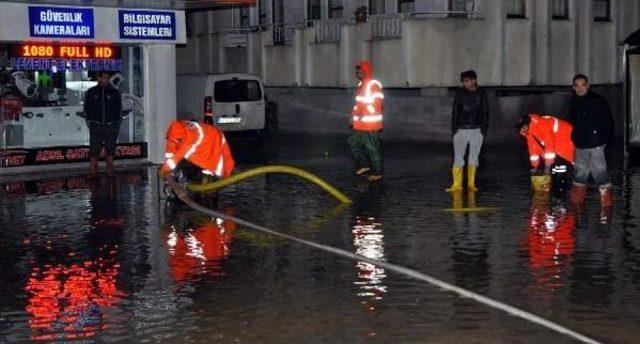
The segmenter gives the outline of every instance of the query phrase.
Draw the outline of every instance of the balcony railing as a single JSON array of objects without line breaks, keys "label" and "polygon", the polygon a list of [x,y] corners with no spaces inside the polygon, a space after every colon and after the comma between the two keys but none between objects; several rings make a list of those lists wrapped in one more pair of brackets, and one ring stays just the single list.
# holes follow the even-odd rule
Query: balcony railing
[{"label": "balcony railing", "polygon": [[315,40],[317,43],[334,42],[339,42],[341,38],[341,27],[344,21],[342,20],[337,20],[316,20],[312,22],[312,24],[315,30]]},{"label": "balcony railing", "polygon": [[402,24],[403,20],[407,17],[407,14],[399,13],[398,14],[376,15],[371,15],[369,19],[371,23],[371,30],[372,38],[377,39],[385,39],[398,38],[402,37]]}]

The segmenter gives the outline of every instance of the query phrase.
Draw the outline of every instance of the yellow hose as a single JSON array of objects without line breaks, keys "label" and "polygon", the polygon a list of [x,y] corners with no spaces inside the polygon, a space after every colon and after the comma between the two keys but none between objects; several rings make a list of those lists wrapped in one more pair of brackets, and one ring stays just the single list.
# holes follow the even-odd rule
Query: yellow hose
[{"label": "yellow hose", "polygon": [[324,189],[341,202],[346,203],[353,203],[347,196],[320,178],[310,173],[298,168],[280,165],[274,165],[272,166],[268,166],[260,167],[239,173],[218,181],[206,184],[188,184],[187,186],[189,190],[196,192],[206,192],[215,190],[238,182],[245,179],[268,173],[283,173],[292,174],[312,182]]}]

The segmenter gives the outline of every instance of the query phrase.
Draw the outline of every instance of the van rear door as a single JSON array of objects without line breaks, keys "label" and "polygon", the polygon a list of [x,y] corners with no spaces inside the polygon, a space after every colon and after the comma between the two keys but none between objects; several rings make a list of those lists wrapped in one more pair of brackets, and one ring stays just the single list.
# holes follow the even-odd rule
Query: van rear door
[{"label": "van rear door", "polygon": [[219,79],[214,82],[213,109],[216,124],[224,131],[257,130],[264,130],[265,120],[265,106],[262,86],[259,80],[234,77],[229,79]]}]

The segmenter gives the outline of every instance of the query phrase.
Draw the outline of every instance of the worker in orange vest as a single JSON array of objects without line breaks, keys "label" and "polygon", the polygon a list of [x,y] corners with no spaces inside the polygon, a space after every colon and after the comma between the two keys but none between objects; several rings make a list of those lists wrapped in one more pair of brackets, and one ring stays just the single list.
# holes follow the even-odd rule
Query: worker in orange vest
[{"label": "worker in orange vest", "polygon": [[166,132],[167,144],[165,156],[166,160],[161,169],[161,174],[165,174],[175,169],[178,164],[184,159],[201,168],[204,175],[211,175],[220,178],[226,178],[230,176],[235,165],[230,148],[222,131],[212,125],[190,121],[173,121]]},{"label": "worker in orange vest", "polygon": [[574,146],[571,139],[572,125],[565,121],[553,116],[545,116],[533,113],[528,115],[523,116],[517,126],[520,134],[526,138],[529,152],[532,169],[532,174],[540,173],[541,161],[544,160],[544,173],[552,175],[552,187],[555,195],[562,195],[567,189],[569,185],[568,177],[573,167]]},{"label": "worker in orange vest", "polygon": [[371,172],[367,179],[371,181],[379,181],[382,177],[382,158],[379,140],[379,133],[383,127],[383,99],[382,86],[380,82],[372,78],[373,74],[373,70],[370,62],[365,60],[359,63],[356,69],[356,76],[359,80],[357,88],[356,103],[351,114],[350,123],[353,130],[348,142],[357,168],[356,175],[363,175],[368,172]]}]

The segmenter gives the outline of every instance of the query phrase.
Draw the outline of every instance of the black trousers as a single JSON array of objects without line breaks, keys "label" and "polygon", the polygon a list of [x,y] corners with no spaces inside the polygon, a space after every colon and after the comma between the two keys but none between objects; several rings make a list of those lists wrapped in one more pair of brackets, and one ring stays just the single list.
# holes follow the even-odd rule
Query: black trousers
[{"label": "black trousers", "polygon": [[564,195],[568,190],[570,190],[574,168],[572,163],[561,157],[557,156],[551,168],[552,190],[552,195],[556,197],[560,197]]},{"label": "black trousers", "polygon": [[99,157],[103,144],[104,145],[107,156],[115,156],[115,147],[120,127],[119,123],[110,124],[90,123],[89,125],[90,141],[90,157]]}]

